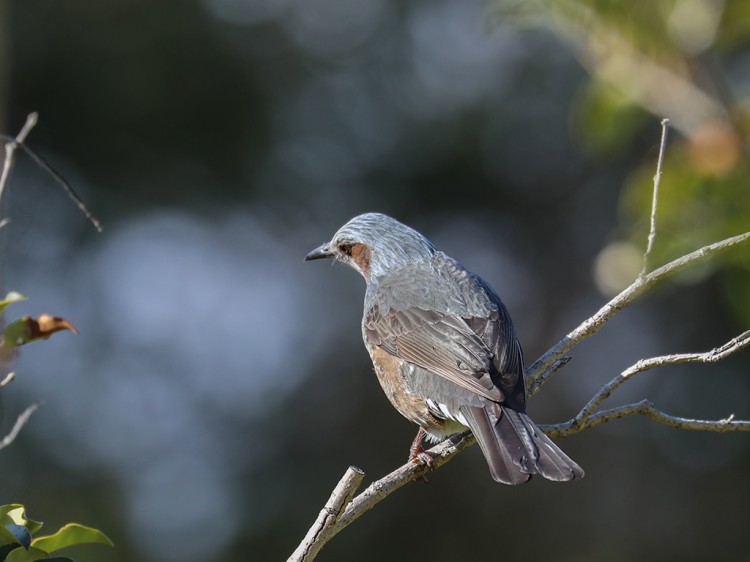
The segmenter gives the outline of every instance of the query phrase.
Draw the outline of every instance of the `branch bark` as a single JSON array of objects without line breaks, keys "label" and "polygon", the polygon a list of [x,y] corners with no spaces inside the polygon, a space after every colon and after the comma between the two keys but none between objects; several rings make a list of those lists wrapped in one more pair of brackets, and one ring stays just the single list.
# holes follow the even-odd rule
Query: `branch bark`
[{"label": "branch bark", "polygon": [[362,481],[365,474],[361,469],[351,466],[346,472],[333,491],[329,499],[303,541],[288,560],[290,562],[301,562],[305,560],[312,560],[334,534],[333,529],[343,513],[344,508],[348,505]]},{"label": "branch bark", "polygon": [[719,420],[704,420],[680,417],[666,413],[656,408],[651,401],[645,399],[638,402],[600,411],[592,415],[581,424],[576,424],[573,419],[560,424],[540,425],[541,429],[550,437],[565,437],[596,426],[615,420],[634,415],[641,415],[662,424],[678,429],[713,432],[750,431],[750,421],[740,420],[735,420],[733,413],[726,418]]}]

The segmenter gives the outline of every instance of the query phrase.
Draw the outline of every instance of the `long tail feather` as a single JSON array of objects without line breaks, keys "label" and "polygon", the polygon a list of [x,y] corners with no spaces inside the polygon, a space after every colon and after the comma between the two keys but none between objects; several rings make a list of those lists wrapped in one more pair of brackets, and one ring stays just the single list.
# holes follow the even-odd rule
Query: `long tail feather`
[{"label": "long tail feather", "polygon": [[566,481],[583,478],[585,472],[545,435],[526,414],[503,406],[494,404],[482,407],[461,406],[461,411],[466,419],[480,446],[495,480],[506,484],[515,485],[528,481],[534,473],[553,481]]}]

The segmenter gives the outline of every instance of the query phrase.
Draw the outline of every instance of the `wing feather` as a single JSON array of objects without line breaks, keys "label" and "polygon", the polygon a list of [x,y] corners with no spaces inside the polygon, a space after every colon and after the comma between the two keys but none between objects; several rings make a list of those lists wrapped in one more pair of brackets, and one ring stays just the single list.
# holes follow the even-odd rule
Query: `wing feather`
[{"label": "wing feather", "polygon": [[393,355],[425,369],[489,400],[500,402],[506,398],[501,389],[496,386],[490,374],[493,370],[492,353],[488,346],[461,317],[415,308],[400,310],[389,309],[384,315],[376,305],[368,311],[365,324],[365,334],[370,344],[379,346]]}]

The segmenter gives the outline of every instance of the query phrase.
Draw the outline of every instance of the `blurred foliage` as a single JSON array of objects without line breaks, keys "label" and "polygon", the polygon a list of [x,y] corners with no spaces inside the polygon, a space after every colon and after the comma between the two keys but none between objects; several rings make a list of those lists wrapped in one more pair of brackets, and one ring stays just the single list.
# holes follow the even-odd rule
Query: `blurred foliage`
[{"label": "blurred foliage", "polygon": [[[502,0],[497,2],[499,16],[551,30],[571,47],[590,75],[580,89],[573,106],[573,129],[581,147],[600,157],[611,158],[630,149],[636,136],[650,134],[656,144],[658,137],[655,125],[659,118],[669,118],[679,136],[671,135],[665,160],[657,217],[658,233],[653,263],[659,265],[711,242],[750,230],[750,135],[750,89],[741,74],[745,66],[731,64],[747,52],[750,33],[750,4],[741,0],[659,0],[652,2],[626,2],[619,0],[549,0],[517,2]],[[624,231],[635,247],[641,247],[648,234],[656,156],[653,152],[626,180],[621,197],[621,217]],[[728,261],[733,266],[724,273],[735,290],[726,292],[741,325],[750,323],[750,252],[740,251],[681,277],[702,279]],[[740,92],[731,86],[739,82]]]}]

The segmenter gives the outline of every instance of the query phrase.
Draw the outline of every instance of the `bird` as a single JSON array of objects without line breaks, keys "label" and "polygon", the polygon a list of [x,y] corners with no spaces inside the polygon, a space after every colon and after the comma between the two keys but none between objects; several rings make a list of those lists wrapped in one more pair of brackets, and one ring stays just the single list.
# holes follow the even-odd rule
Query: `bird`
[{"label": "bird", "polygon": [[441,251],[419,232],[385,214],[371,212],[356,216],[343,225],[330,240],[308,253],[303,261],[329,258],[352,267],[364,277],[366,285],[362,323],[362,336],[382,389],[396,410],[420,428],[410,447],[409,460],[432,466],[432,458],[424,449],[423,442],[436,443],[469,429],[476,438],[494,480],[509,485],[523,484],[536,475],[552,481],[568,481],[582,478],[585,472],[557,446],[527,415],[523,352],[507,309],[493,288],[484,280]]}]

